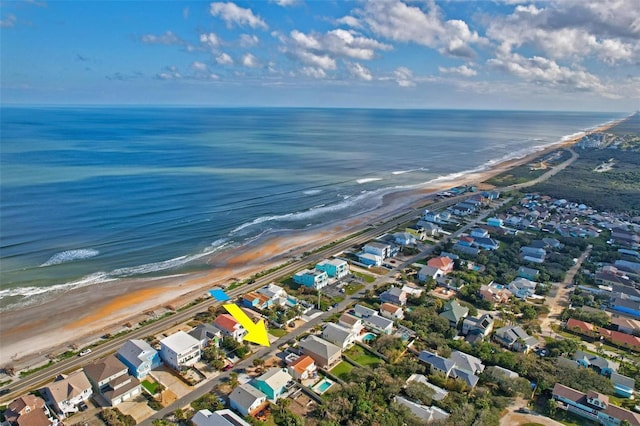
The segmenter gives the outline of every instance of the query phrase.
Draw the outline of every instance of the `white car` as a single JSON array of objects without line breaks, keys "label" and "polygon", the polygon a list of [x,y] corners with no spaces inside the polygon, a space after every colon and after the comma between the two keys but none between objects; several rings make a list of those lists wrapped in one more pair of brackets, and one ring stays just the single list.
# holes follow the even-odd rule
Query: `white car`
[{"label": "white car", "polygon": [[79,354],[79,356],[83,356],[87,355],[91,353],[91,349],[89,348],[82,350]]}]

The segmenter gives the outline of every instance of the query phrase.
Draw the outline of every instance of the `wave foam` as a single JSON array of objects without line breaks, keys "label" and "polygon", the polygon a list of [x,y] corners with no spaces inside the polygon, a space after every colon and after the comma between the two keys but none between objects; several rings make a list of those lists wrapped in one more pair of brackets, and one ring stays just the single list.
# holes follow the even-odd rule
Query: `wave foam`
[{"label": "wave foam", "polygon": [[356,181],[358,184],[362,184],[371,182],[378,181],[382,180],[382,178],[361,178],[363,179],[357,179]]},{"label": "wave foam", "polygon": [[53,294],[91,285],[115,280],[115,278],[110,278],[108,273],[102,272],[97,272],[86,276],[76,281],[51,286],[41,287],[30,286],[0,290],[0,299],[11,297],[24,297],[26,298],[40,295],[48,293]]},{"label": "wave foam", "polygon": [[69,250],[54,254],[49,260],[40,265],[40,267],[45,267],[80,260],[91,258],[99,255],[101,253],[97,250],[93,249],[78,249],[76,250]]},{"label": "wave foam", "polygon": [[306,195],[316,195],[322,192],[322,190],[318,189],[313,189],[311,190],[307,190],[303,191],[303,194]]}]

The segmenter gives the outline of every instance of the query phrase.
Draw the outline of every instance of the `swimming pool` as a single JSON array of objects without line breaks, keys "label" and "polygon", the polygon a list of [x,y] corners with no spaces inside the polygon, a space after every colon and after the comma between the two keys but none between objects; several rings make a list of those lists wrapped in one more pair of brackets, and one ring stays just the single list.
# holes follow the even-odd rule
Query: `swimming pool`
[{"label": "swimming pool", "polygon": [[333,384],[334,383],[330,381],[327,379],[322,380],[319,384],[315,386],[316,391],[317,391],[321,394],[322,394],[328,390]]},{"label": "swimming pool", "polygon": [[362,341],[366,343],[366,342],[370,342],[374,340],[377,336],[375,334],[371,333],[367,333],[363,336]]},{"label": "swimming pool", "polygon": [[287,298],[287,304],[291,306],[296,306],[298,303],[297,299],[294,298],[290,296],[288,297]]}]

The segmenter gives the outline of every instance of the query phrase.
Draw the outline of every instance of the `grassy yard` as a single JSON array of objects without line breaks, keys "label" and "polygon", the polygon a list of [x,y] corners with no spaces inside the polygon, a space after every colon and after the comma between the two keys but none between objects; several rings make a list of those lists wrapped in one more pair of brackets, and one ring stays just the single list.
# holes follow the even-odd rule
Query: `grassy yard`
[{"label": "grassy yard", "polygon": [[361,290],[364,286],[363,284],[350,284],[345,286],[344,285],[345,294],[348,295],[352,295],[356,293]]},{"label": "grassy yard", "polygon": [[287,335],[288,331],[284,329],[278,328],[273,328],[268,330],[269,334],[270,334],[279,338],[284,336]]},{"label": "grassy yard", "polygon": [[370,283],[374,282],[375,281],[375,277],[371,275],[354,271],[351,273],[356,276],[362,278],[365,282]]},{"label": "grassy yard", "polygon": [[158,389],[159,385],[159,384],[155,382],[151,382],[147,380],[142,380],[141,384],[151,395],[155,395]]},{"label": "grassy yard", "polygon": [[334,367],[330,372],[342,380],[346,380],[347,376],[347,375],[354,367],[346,361],[342,361]]},{"label": "grassy yard", "polygon": [[365,350],[358,346],[354,346],[345,353],[346,355],[357,363],[363,366],[370,366],[375,367],[383,361],[379,358],[366,352]]}]

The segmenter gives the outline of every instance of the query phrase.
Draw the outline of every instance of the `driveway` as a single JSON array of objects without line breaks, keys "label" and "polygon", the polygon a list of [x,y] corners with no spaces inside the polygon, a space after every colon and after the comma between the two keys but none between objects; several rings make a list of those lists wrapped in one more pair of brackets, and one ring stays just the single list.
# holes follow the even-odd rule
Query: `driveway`
[{"label": "driveway", "polygon": [[151,374],[154,378],[168,389],[169,389],[179,398],[188,394],[193,389],[181,380],[172,373],[167,367],[163,366],[153,370]]}]

